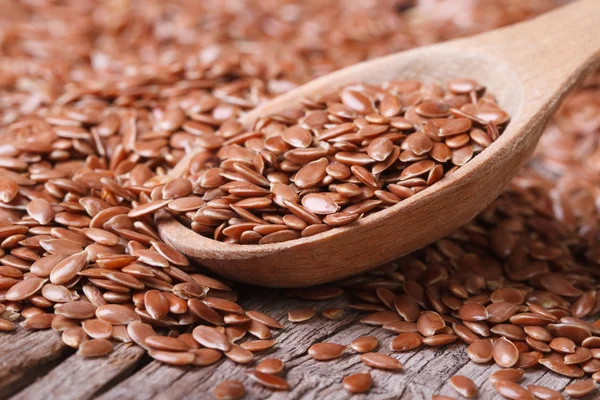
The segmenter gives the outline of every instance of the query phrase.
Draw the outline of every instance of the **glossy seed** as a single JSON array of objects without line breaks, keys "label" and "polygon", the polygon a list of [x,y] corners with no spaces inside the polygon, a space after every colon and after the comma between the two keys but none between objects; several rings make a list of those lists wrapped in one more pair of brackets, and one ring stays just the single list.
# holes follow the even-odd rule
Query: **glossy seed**
[{"label": "glossy seed", "polygon": [[384,354],[378,353],[369,352],[360,355],[361,360],[364,364],[375,368],[387,370],[394,370],[402,368],[402,364],[396,359],[390,356]]},{"label": "glossy seed", "polygon": [[282,378],[272,374],[268,374],[257,371],[248,371],[248,377],[254,381],[268,388],[276,390],[289,390],[289,385],[287,381]]},{"label": "glossy seed", "polygon": [[280,359],[274,358],[268,358],[260,361],[256,366],[256,370],[263,373],[274,374],[278,374],[282,372],[284,367],[284,363]]},{"label": "glossy seed", "polygon": [[313,308],[299,308],[297,309],[293,309],[288,311],[288,320],[294,323],[307,321],[314,317],[317,311]]},{"label": "glossy seed", "polygon": [[197,349],[193,349],[189,351],[195,356],[192,363],[197,366],[204,366],[211,365],[218,361],[222,356],[222,352],[218,350],[209,348],[201,348]]},{"label": "glossy seed", "polygon": [[524,388],[517,384],[511,381],[504,381],[500,380],[502,381],[497,381],[494,385],[496,392],[506,399],[519,400],[535,400],[534,396],[528,391]]},{"label": "glossy seed", "polygon": [[475,341],[468,346],[467,353],[471,360],[476,363],[485,363],[490,361],[493,357],[493,345],[491,341],[485,339],[481,339]]},{"label": "glossy seed", "polygon": [[461,375],[455,375],[449,379],[449,383],[460,395],[464,397],[469,398],[476,396],[478,392],[478,389],[474,382],[469,378]]},{"label": "glossy seed", "polygon": [[397,336],[391,341],[390,346],[391,351],[407,351],[416,349],[420,347],[423,343],[423,339],[421,335],[417,333],[411,332],[405,332]]},{"label": "glossy seed", "polygon": [[231,344],[225,335],[216,329],[208,326],[200,325],[195,328],[192,333],[195,340],[203,346],[210,348],[219,350],[224,351],[229,351],[231,348]]},{"label": "glossy seed", "polygon": [[244,397],[246,393],[244,386],[241,382],[233,380],[226,380],[221,382],[214,388],[212,392],[215,399],[220,400],[236,400],[240,399]]},{"label": "glossy seed", "polygon": [[543,386],[537,385],[528,385],[527,390],[533,394],[537,399],[544,400],[563,400],[563,396],[557,391]]},{"label": "glossy seed", "polygon": [[310,346],[308,350],[308,353],[313,359],[321,361],[330,360],[341,357],[346,350],[346,346],[338,344],[332,343],[317,343]]},{"label": "glossy seed", "polygon": [[499,381],[511,381],[515,382],[519,380],[523,377],[525,370],[518,368],[504,368],[506,369],[501,369],[494,372],[488,378],[491,383],[495,383]]},{"label": "glossy seed", "polygon": [[112,344],[109,340],[103,339],[91,339],[80,344],[78,349],[77,354],[86,357],[98,357],[106,355],[112,351]]},{"label": "glossy seed", "polygon": [[344,389],[353,394],[364,393],[368,391],[371,387],[373,383],[373,379],[369,373],[356,373],[343,378],[342,383]]},{"label": "glossy seed", "polygon": [[572,397],[577,397],[577,398],[586,396],[590,394],[596,390],[596,383],[592,380],[582,380],[584,381],[579,381],[571,384],[565,387],[564,392]]},{"label": "glossy seed", "polygon": [[497,364],[505,368],[512,367],[518,361],[519,353],[515,345],[509,340],[503,337],[499,338],[501,339],[496,340],[493,346],[493,350],[492,354],[494,359]]},{"label": "glossy seed", "polygon": [[357,352],[362,353],[370,352],[377,347],[379,343],[378,339],[374,336],[363,336],[356,339],[351,342],[350,347]]}]

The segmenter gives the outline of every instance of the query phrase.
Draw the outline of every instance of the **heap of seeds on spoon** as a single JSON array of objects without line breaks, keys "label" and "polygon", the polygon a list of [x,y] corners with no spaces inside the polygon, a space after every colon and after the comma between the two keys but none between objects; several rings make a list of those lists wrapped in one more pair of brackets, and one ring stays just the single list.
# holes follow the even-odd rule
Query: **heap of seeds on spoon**
[{"label": "heap of seeds on spoon", "polygon": [[498,138],[509,117],[485,91],[485,87],[470,79],[456,79],[447,83],[446,90],[438,84],[423,84],[417,81],[395,81],[376,86],[358,83],[316,99],[304,99],[299,106],[258,120],[251,131],[244,131],[238,122],[226,123],[214,134],[199,129],[193,121],[186,121],[182,111],[174,110],[170,127],[199,135],[197,142],[206,149],[191,160],[187,176],[169,183],[170,193],[151,197],[157,201],[176,198],[168,208],[182,213],[181,220],[197,233],[228,243],[255,244],[275,243],[314,235],[336,227],[351,223],[368,214],[394,205],[429,187],[464,164]]},{"label": "heap of seeds on spoon", "polygon": [[[248,132],[235,119],[257,104],[319,74],[356,61],[429,41],[420,32],[449,24],[415,27],[413,34],[393,18],[406,19],[399,7],[397,17],[382,14],[382,5],[372,10],[374,20],[388,21],[389,37],[384,41],[371,31],[357,32],[355,24],[344,25],[352,11],[366,24],[364,9],[346,10],[330,39],[328,56],[303,57],[311,36],[297,38],[302,44],[277,54],[268,43],[258,50],[218,44],[218,23],[192,28],[193,4],[184,2],[179,12],[161,20],[161,3],[147,2],[148,15],[121,15],[119,9],[104,5],[93,12],[85,6],[44,4],[37,10],[14,4],[7,11],[16,25],[2,28],[22,35],[5,35],[3,47],[9,63],[2,63],[0,127],[0,330],[53,329],[83,357],[106,356],[119,341],[143,346],[154,359],[170,364],[204,366],[221,361],[247,364],[247,377],[273,390],[290,390],[282,361],[268,356],[280,329],[294,329],[293,324],[319,318],[339,318],[344,309],[289,309],[288,321],[278,321],[259,312],[241,308],[232,284],[208,275],[158,238],[152,216],[159,210],[176,214],[195,231],[225,242],[262,243],[293,239],[351,222],[365,214],[390,206],[434,183],[495,140],[509,119],[483,87],[467,78],[438,85],[397,80],[376,88],[358,83],[321,98],[305,100],[297,109],[259,120]],[[357,357],[365,367],[340,379],[340,385],[351,393],[368,391],[375,384],[368,368],[395,370],[403,368],[394,353],[464,341],[466,354],[476,363],[495,363],[504,368],[490,376],[489,385],[506,398],[560,398],[560,394],[540,386],[521,387],[517,381],[532,367],[579,379],[563,391],[571,397],[591,393],[600,377],[600,323],[586,322],[600,310],[596,269],[599,262],[597,197],[599,111],[598,81],[592,80],[569,100],[544,138],[536,162],[553,176],[541,177],[532,170],[523,171],[495,202],[470,223],[448,237],[370,273],[330,285],[293,292],[298,298],[319,301],[347,295],[348,309],[364,312],[361,323],[378,326],[394,335],[385,344],[368,335],[347,343],[315,343],[306,353],[326,366],[340,357]],[[188,177],[173,180],[166,174],[184,154],[199,145],[207,150],[192,161]],[[338,6],[306,1],[304,22],[337,15]],[[226,381],[214,388],[215,398],[237,398],[246,392],[241,381]],[[456,376],[449,381],[459,396],[475,396],[479,388],[467,377]],[[38,22],[36,12],[51,20],[70,19],[59,31]],[[192,35],[200,41],[192,53],[188,29],[204,29],[214,33]],[[250,38],[264,39],[252,24],[243,27],[232,24],[230,29],[243,29]],[[519,16],[504,14],[498,23],[514,22],[533,10]],[[286,32],[271,27],[270,34],[287,43]],[[266,12],[253,15],[256,25],[273,17]],[[219,10],[195,10],[218,19]],[[145,25],[161,27],[156,32],[142,34]],[[467,33],[438,32],[436,39]],[[146,49],[141,58],[133,52],[135,48]],[[337,39],[344,34],[353,47]],[[67,37],[70,46],[55,46]]]}]

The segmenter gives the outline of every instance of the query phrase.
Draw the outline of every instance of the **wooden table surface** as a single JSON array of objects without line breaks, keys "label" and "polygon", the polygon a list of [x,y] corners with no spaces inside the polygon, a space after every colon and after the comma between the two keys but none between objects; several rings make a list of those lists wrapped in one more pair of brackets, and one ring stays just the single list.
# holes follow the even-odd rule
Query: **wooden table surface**
[{"label": "wooden table surface", "polygon": [[[393,373],[372,369],[374,385],[367,395],[350,396],[341,386],[341,379],[348,374],[369,370],[360,361],[358,355],[350,351],[341,359],[325,362],[315,361],[307,355],[307,348],[315,342],[326,341],[345,344],[362,335],[376,335],[381,342],[378,351],[390,354],[389,343],[395,333],[358,322],[362,314],[347,308],[343,318],[333,321],[318,315],[306,323],[294,324],[287,321],[287,309],[299,307],[314,307],[318,310],[328,307],[344,307],[349,301],[344,297],[329,301],[314,302],[298,300],[284,296],[286,291],[275,291],[271,294],[265,294],[266,289],[244,288],[240,294],[240,304],[246,308],[264,311],[285,324],[284,329],[276,332],[277,346],[269,351],[259,354],[252,364],[244,366],[236,364],[225,358],[210,367],[177,367],[165,365],[150,359],[140,347],[119,345],[110,356],[96,359],[83,359],[63,344],[58,333],[51,331],[28,331],[20,328],[10,334],[0,334],[0,399],[117,399],[212,399],[211,389],[224,379],[235,379],[243,381],[247,390],[247,399],[397,399],[430,399],[432,394],[444,394],[459,398],[446,381],[452,376],[458,374],[470,376],[480,388],[479,400],[499,398],[486,378],[499,367],[490,363],[481,365],[471,362],[466,355],[466,345],[462,342],[439,348],[424,348],[414,351],[393,354],[405,365],[401,372]],[[246,378],[245,373],[259,360],[267,356],[281,358],[285,363],[284,375],[293,388],[288,392],[277,392],[265,389]],[[540,366],[528,370],[521,384],[539,384],[560,390],[572,381]]]}]

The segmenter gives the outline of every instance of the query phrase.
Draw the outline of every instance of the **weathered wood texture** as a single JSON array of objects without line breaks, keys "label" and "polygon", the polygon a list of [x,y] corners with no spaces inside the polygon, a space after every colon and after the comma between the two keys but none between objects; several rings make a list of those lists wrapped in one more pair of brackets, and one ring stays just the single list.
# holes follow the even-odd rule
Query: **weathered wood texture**
[{"label": "weathered wood texture", "polygon": [[3,332],[0,336],[0,398],[5,398],[17,392],[31,382],[54,366],[58,366],[68,351],[60,337],[54,331],[28,331],[24,329],[18,329],[10,333]]},{"label": "weathered wood texture", "polygon": [[[282,292],[265,295],[265,290],[250,289],[250,293],[243,294],[241,303],[245,308],[263,311],[285,323],[285,329],[275,333],[279,344],[273,349],[258,355],[256,361],[266,357],[278,357],[286,362],[284,375],[293,388],[290,392],[274,392],[263,388],[246,378],[245,374],[254,364],[241,366],[225,359],[210,367],[172,367],[150,360],[138,346],[119,346],[108,358],[84,359],[68,352],[60,343],[59,335],[53,332],[28,332],[21,330],[10,336],[2,336],[1,347],[0,398],[7,398],[12,394],[18,392],[12,399],[105,399],[211,399],[211,389],[223,379],[237,379],[243,381],[248,392],[247,399],[347,399],[351,397],[341,386],[341,378],[351,373],[369,370],[351,349],[342,359],[328,362],[316,362],[306,354],[308,347],[315,342],[326,341],[347,344],[361,335],[376,335],[381,341],[378,351],[390,354],[389,343],[394,334],[388,331],[359,323],[360,313],[348,309],[342,319],[333,321],[317,316],[306,324],[287,323],[286,310],[296,307],[314,306],[319,310],[328,307],[344,306],[348,300],[344,298],[323,302],[309,302],[286,298]],[[404,365],[404,370],[394,373],[370,369],[375,382],[368,395],[356,395],[354,399],[428,399],[436,393],[459,397],[446,382],[454,374],[470,376],[481,387],[479,399],[494,399],[498,397],[486,378],[498,368],[492,364],[480,365],[472,363],[466,355],[466,347],[462,342],[449,346],[394,354]],[[572,381],[548,371],[541,366],[527,371],[522,385],[537,383],[560,390]]]}]

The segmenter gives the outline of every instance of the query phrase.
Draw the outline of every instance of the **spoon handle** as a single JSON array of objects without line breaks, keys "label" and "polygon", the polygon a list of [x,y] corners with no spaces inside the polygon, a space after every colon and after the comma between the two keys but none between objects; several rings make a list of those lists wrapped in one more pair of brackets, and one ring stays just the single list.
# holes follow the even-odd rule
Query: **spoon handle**
[{"label": "spoon handle", "polygon": [[458,46],[471,49],[473,45],[491,55],[495,55],[510,62],[512,68],[519,74],[526,89],[536,97],[540,96],[546,98],[553,97],[557,101],[580,80],[600,66],[600,0],[580,0],[549,12],[529,21],[493,31],[468,39],[457,41]]}]

